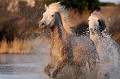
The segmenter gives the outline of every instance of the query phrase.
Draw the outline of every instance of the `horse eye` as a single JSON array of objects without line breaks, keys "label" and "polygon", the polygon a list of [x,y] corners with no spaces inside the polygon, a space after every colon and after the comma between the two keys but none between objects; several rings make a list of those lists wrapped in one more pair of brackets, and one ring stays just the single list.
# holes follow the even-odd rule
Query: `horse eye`
[{"label": "horse eye", "polygon": [[53,17],[55,15],[50,15]]}]

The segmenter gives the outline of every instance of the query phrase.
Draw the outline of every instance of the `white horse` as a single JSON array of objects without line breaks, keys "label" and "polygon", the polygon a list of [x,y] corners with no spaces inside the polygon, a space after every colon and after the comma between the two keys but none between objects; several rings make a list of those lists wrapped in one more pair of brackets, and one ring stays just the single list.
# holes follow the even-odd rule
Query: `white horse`
[{"label": "white horse", "polygon": [[100,75],[99,73],[100,77],[98,78],[103,79],[120,79],[120,74],[118,65],[119,61],[119,57],[120,49],[119,45],[115,42],[107,32],[107,29],[106,28],[108,24],[107,25],[107,21],[104,17],[100,12],[94,11],[88,19],[89,23],[90,39],[94,42],[95,46],[100,58]]},{"label": "white horse", "polygon": [[[81,75],[81,77],[77,77],[73,78],[72,76],[68,79],[86,79],[87,76],[87,78],[88,79],[92,79],[96,79],[95,75],[96,73],[95,69],[96,71],[97,60],[99,60],[99,58],[98,54],[95,49],[92,42],[89,38],[88,36],[82,36],[78,37],[72,33],[72,32],[70,28],[72,25],[69,21],[68,17],[68,13],[64,6],[60,6],[62,5],[58,2],[57,3],[53,3],[48,6],[45,5],[45,7],[46,11],[43,13],[43,17],[39,24],[41,28],[50,28],[51,30],[52,45],[50,55],[51,55],[51,59],[50,63],[46,66],[44,70],[47,74],[49,76],[55,78],[57,75],[62,69],[66,64],[70,64],[75,66],[80,68],[77,68],[75,75]],[[51,76],[50,69],[51,69],[55,68],[53,69],[55,69]],[[90,71],[90,75],[88,78],[87,75],[89,74]],[[64,79],[66,79],[65,76],[64,74]],[[77,73],[80,71],[82,73]],[[69,73],[71,72],[66,72]],[[89,65],[89,69],[88,67]]]}]

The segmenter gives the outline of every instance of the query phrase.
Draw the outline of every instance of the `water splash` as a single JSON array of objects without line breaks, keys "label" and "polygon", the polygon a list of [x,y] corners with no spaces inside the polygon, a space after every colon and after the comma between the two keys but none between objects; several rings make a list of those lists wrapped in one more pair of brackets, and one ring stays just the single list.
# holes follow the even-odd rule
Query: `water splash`
[{"label": "water splash", "polygon": [[102,36],[95,34],[97,35],[93,35],[95,36],[93,37],[97,39],[92,39],[95,44],[98,54],[99,52],[100,62],[100,68],[99,73],[100,79],[105,79],[103,78],[108,79],[119,79],[120,77],[120,70],[119,61],[120,57],[119,53],[120,55],[120,50],[119,46],[111,37],[111,36],[103,32],[102,35]]}]

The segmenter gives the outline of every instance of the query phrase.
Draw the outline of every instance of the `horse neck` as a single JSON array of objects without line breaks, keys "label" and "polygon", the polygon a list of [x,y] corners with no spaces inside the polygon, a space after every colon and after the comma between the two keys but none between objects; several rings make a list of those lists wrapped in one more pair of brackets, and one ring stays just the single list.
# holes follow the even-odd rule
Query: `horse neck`
[{"label": "horse neck", "polygon": [[104,38],[105,37],[101,34],[93,34],[95,35],[90,34],[90,38],[94,43],[97,48],[101,42]]},{"label": "horse neck", "polygon": [[53,30],[52,35],[53,40],[58,41],[66,41],[67,39],[70,35],[68,32],[67,34],[67,32],[63,25],[64,25],[62,21],[62,20],[61,16],[59,12],[58,11],[55,15],[55,21]]},{"label": "horse neck", "polygon": [[59,28],[55,26],[51,34],[52,41],[55,42],[53,41],[57,42],[64,41],[65,42],[69,36],[69,34],[67,34],[67,33],[62,26],[61,31],[61,33],[59,29],[57,29]]}]

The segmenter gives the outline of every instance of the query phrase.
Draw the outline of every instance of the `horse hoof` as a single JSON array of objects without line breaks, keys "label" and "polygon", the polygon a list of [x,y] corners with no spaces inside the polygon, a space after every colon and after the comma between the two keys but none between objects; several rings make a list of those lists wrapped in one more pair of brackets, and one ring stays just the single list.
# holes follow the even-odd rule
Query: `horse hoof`
[{"label": "horse hoof", "polygon": [[58,70],[55,70],[52,75],[52,78],[55,78],[57,76]]},{"label": "horse hoof", "polygon": [[57,76],[53,74],[52,77],[53,78],[55,78]]},{"label": "horse hoof", "polygon": [[44,71],[51,79],[51,74],[48,70],[48,69],[45,68]]}]

